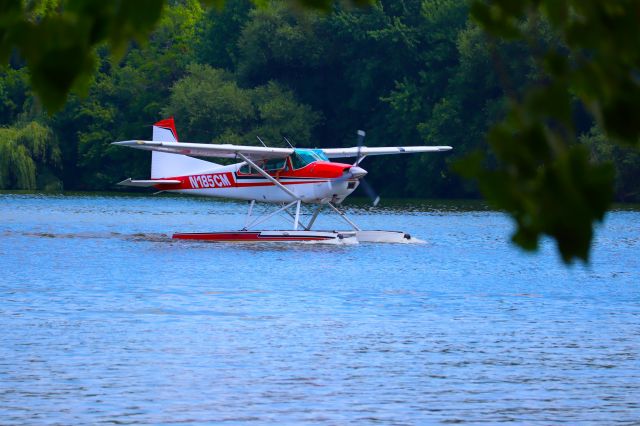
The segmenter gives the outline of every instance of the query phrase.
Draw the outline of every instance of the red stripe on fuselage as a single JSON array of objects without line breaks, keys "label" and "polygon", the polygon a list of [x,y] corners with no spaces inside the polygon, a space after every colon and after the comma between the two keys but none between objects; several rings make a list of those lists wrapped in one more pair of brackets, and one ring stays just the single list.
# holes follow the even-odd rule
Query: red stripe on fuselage
[{"label": "red stripe on fuselage", "polygon": [[[183,190],[206,189],[214,189],[252,187],[264,187],[275,186],[275,184],[265,179],[261,182],[240,182],[235,180],[232,172],[226,172],[228,173],[196,175],[180,177],[168,178],[168,180],[180,180],[181,184],[158,184],[154,186],[158,190]],[[313,184],[329,182],[329,180],[302,179],[294,181],[280,181],[281,184],[287,186],[292,185]]]},{"label": "red stripe on fuselage", "polygon": [[[265,178],[265,182],[249,182],[245,183],[238,182],[235,187],[257,187],[276,186],[273,182],[268,181],[267,182]],[[289,185],[310,184],[315,183],[324,183],[329,181],[327,180],[305,180],[301,181],[292,181],[286,182],[280,181],[281,184],[286,186]]]},{"label": "red stripe on fuselage", "polygon": [[[216,189],[238,187],[262,187],[275,186],[275,184],[255,173],[245,174],[238,172],[226,172],[210,173],[166,178],[172,180],[180,180],[181,184],[159,184],[154,187],[160,190]],[[352,166],[348,164],[320,161],[316,161],[300,169],[292,170],[282,170],[278,172],[268,172],[274,178],[284,185],[315,184],[327,182],[340,177]],[[254,180],[254,182],[243,182],[243,180]]]}]

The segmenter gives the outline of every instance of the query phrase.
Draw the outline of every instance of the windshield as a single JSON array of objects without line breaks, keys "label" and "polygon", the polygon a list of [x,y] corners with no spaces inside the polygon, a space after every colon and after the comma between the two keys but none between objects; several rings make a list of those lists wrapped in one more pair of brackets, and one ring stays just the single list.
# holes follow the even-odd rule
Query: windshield
[{"label": "windshield", "polygon": [[327,157],[321,149],[296,149],[291,157],[293,166],[294,169],[298,169],[303,167],[316,161],[328,161]]}]

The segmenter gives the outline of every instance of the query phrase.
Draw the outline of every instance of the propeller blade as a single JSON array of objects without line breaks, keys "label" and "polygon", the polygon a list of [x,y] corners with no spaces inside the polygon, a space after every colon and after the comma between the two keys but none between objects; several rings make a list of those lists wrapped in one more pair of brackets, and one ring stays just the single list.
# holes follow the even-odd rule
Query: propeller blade
[{"label": "propeller blade", "polygon": [[380,201],[380,198],[375,191],[367,181],[362,178],[359,181],[363,188],[366,193],[372,201],[372,204],[374,207],[378,205]]},{"label": "propeller blade", "polygon": [[361,160],[361,151],[366,133],[362,130],[358,130],[357,133],[358,136],[357,141],[357,147],[358,149],[355,163],[352,165],[357,166]]},{"label": "propeller blade", "polygon": [[[359,181],[367,195],[371,199],[373,207],[377,206],[380,201],[380,198],[370,184],[363,179],[364,178],[360,176]],[[359,129],[357,132],[358,137],[357,144],[357,153],[356,160],[354,164],[352,169],[356,167],[359,169],[361,168],[358,167],[360,162],[363,158],[361,154],[361,149],[363,146],[364,139],[366,135],[365,131]]]}]

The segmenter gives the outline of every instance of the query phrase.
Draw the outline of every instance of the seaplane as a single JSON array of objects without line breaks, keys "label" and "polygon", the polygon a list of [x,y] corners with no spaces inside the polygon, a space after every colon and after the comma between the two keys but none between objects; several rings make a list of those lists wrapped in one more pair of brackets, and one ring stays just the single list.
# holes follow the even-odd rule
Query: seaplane
[{"label": "seaplane", "polygon": [[[363,230],[342,211],[341,203],[361,184],[377,206],[379,198],[363,178],[368,172],[360,166],[367,156],[451,151],[450,146],[363,147],[365,132],[358,129],[356,147],[311,149],[296,148],[285,138],[289,148],[268,146],[258,137],[263,146],[179,142],[173,117],[159,121],[153,125],[152,140],[132,140],[113,142],[114,145],[152,151],[150,179],[136,180],[130,178],[118,183],[123,186],[155,188],[159,192],[169,192],[248,201],[249,205],[244,227],[236,231],[187,233],[173,233],[174,239],[220,242],[380,242],[399,243],[412,241],[411,235],[401,231]],[[313,230],[318,215],[325,209],[335,213],[351,228],[347,231],[335,230]],[[289,220],[292,228],[284,230],[260,230],[256,228],[277,215],[283,216]],[[255,203],[276,203],[275,210],[263,215],[253,215]],[[313,212],[306,223],[301,218],[301,206],[310,205]],[[201,158],[234,159],[239,162],[227,165],[207,161]],[[334,162],[334,159],[356,158],[353,163]]]}]

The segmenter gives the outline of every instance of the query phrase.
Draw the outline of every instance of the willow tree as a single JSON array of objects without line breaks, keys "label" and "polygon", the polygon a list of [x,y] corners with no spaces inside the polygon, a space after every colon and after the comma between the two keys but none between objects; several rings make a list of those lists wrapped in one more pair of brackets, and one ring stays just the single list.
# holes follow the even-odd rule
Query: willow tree
[{"label": "willow tree", "polygon": [[60,151],[51,131],[49,128],[37,122],[33,121],[22,125],[17,125],[12,127],[0,128],[0,189],[35,189],[39,167],[47,165],[56,166],[60,161]]}]

